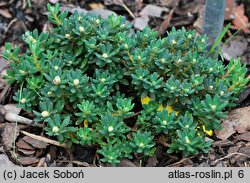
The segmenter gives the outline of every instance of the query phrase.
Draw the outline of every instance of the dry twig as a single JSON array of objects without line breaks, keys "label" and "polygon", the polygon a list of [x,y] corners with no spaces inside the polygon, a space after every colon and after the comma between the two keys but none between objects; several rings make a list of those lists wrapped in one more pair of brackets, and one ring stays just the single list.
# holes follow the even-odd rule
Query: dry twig
[{"label": "dry twig", "polygon": [[170,165],[168,166],[171,167],[176,166],[185,162],[191,159],[192,157],[188,158],[185,158],[177,162]]},{"label": "dry twig", "polygon": [[36,135],[30,133],[22,130],[21,132],[20,130],[21,133],[34,139],[40,141],[54,145],[68,149],[68,148],[67,144],[63,143],[60,143],[57,141],[49,139],[48,138]]},{"label": "dry twig", "polygon": [[42,124],[34,123],[34,121],[29,119],[16,114],[15,113],[7,112],[5,115],[5,120],[9,121],[10,122],[15,123],[17,122],[22,124],[26,124],[26,125],[38,127],[43,128],[43,125]]},{"label": "dry twig", "polygon": [[19,19],[15,18],[12,20],[11,20],[6,29],[4,33],[5,35],[7,33],[9,29],[12,25],[13,24]]},{"label": "dry twig", "polygon": [[221,158],[214,161],[215,165],[216,164],[220,161],[225,160],[223,159],[229,158],[234,155],[239,155],[244,156],[248,158],[250,158],[250,156],[242,153],[236,152],[234,153],[232,153],[225,156]]},{"label": "dry twig", "polygon": [[133,17],[134,20],[135,16],[132,12],[123,1],[124,0],[119,0],[119,1],[121,4],[130,15],[132,17]]},{"label": "dry twig", "polygon": [[134,117],[135,117],[141,114],[142,111],[138,111],[140,112],[137,112],[133,114],[130,116],[124,117],[124,119],[128,119]]}]

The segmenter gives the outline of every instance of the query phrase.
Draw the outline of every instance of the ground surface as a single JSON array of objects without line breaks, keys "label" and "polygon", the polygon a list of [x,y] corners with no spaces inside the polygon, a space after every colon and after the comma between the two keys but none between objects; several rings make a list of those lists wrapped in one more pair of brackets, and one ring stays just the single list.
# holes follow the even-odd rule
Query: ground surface
[{"label": "ground surface", "polygon": [[[44,134],[39,125],[34,124],[30,125],[20,124],[17,126],[7,115],[8,111],[27,118],[27,113],[16,108],[12,100],[13,93],[17,90],[17,86],[10,86],[0,77],[0,141],[0,167],[3,166],[110,166],[107,164],[103,164],[99,161],[99,157],[95,155],[95,148],[75,146],[71,152],[67,150],[55,141],[50,142],[47,138],[43,138]],[[61,1],[62,6],[62,10],[71,11],[75,10],[84,11],[94,11],[98,14],[104,17],[113,12],[125,16],[127,20],[134,23],[133,29],[141,30],[146,26],[156,29],[162,34],[173,27],[179,28],[183,26],[188,29],[195,29],[200,33],[202,26],[202,19],[204,4],[204,0],[123,0],[97,0],[93,1],[89,0],[72,0],[66,1]],[[187,158],[183,158],[179,155],[168,155],[161,146],[157,148],[157,156],[149,158],[143,166],[215,166],[219,167],[224,166],[250,166],[250,126],[249,117],[250,113],[249,102],[249,87],[240,97],[238,108],[234,110],[229,114],[229,118],[222,123],[223,130],[214,134],[211,138],[213,141],[212,149],[208,155],[200,154]],[[26,31],[36,28],[40,31],[49,31],[51,27],[46,18],[46,4],[49,2],[54,3],[58,0],[8,0],[0,2],[0,51],[3,51],[4,42],[10,42],[15,46],[19,46],[24,50],[26,47],[21,40],[21,35]],[[243,7],[242,1],[228,0],[225,21],[225,25],[231,21],[232,25],[226,36],[227,37],[231,36],[238,28],[245,27],[222,51],[225,61],[225,65],[228,59],[240,56],[243,63],[250,65],[250,40],[248,28],[249,24],[247,17],[248,9]],[[119,166],[141,166],[139,158],[134,160],[123,160]],[[3,75],[9,64],[0,55],[0,71]]]}]

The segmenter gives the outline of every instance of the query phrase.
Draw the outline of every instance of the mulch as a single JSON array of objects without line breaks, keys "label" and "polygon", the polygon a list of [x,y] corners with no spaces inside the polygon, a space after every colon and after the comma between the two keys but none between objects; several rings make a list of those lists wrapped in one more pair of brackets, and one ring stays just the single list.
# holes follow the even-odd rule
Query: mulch
[{"label": "mulch", "polygon": [[[100,158],[96,154],[96,147],[85,147],[73,145],[72,149],[67,149],[65,144],[60,144],[54,139],[49,139],[44,135],[41,124],[39,125],[34,124],[29,118],[29,114],[16,108],[15,105],[8,105],[13,103],[12,97],[18,86],[9,86],[4,79],[0,78],[0,153],[0,161],[4,163],[0,166],[26,166],[49,167],[81,166],[81,167],[104,166],[112,166],[100,162]],[[160,36],[162,36],[173,27],[179,28],[184,27],[187,29],[196,29],[198,33],[201,33],[202,27],[202,17],[204,10],[204,0],[123,0],[88,0],[84,1],[78,0],[61,0],[62,10],[72,12],[74,10],[86,12],[89,11],[94,12],[104,17],[111,13],[115,13],[126,17],[127,21],[134,23],[133,30],[142,30],[146,25],[158,31]],[[142,166],[153,167],[157,166],[164,167],[250,167],[250,128],[241,124],[249,124],[247,113],[244,119],[239,116],[237,128],[229,129],[225,128],[223,134],[216,133],[211,137],[207,137],[213,140],[212,148],[208,154],[200,154],[186,158],[178,154],[167,154],[164,146],[157,146],[156,157],[149,157],[145,163],[141,164],[142,157],[139,156],[132,160],[125,159],[117,166],[126,167],[137,167]],[[14,46],[20,47],[22,51],[26,49],[26,45],[22,42],[21,37],[25,32],[36,28],[40,31],[49,31],[52,25],[48,23],[46,15],[46,6],[47,2],[54,3],[59,0],[10,0],[10,1],[0,1],[0,52],[4,51],[4,44],[9,41]],[[231,27],[225,37],[230,37],[242,24],[247,25],[221,52],[225,57],[226,61],[231,58],[237,57],[241,57],[242,63],[247,64],[250,72],[250,44],[249,23],[247,17],[249,17],[249,9],[244,8],[244,4],[240,1],[228,0],[227,5],[225,19],[225,24],[232,23]],[[241,107],[248,107],[250,103],[249,86],[240,96],[238,108],[239,113],[250,109]],[[23,118],[23,123],[16,125],[15,121],[6,117],[9,112],[13,112],[18,116]],[[9,63],[0,56],[0,71],[1,75],[5,73]]]}]

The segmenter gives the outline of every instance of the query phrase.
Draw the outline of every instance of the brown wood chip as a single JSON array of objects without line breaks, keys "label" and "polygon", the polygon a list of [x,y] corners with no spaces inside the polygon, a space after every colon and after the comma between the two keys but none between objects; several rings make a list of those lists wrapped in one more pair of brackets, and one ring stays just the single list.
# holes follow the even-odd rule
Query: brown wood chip
[{"label": "brown wood chip", "polygon": [[22,139],[19,139],[17,143],[16,144],[17,147],[20,148],[28,150],[34,150],[34,147],[33,147],[27,143],[27,142]]},{"label": "brown wood chip", "polygon": [[11,150],[12,146],[13,148],[13,143],[19,134],[20,130],[18,126],[17,127],[15,123],[6,123],[3,128],[3,131],[1,135],[2,135],[2,142],[5,146],[7,150]]},{"label": "brown wood chip", "polygon": [[33,155],[35,152],[35,150],[29,150],[18,148],[18,151],[23,153],[25,155],[30,156],[28,155]]},{"label": "brown wood chip", "polygon": [[233,145],[234,143],[229,140],[219,140],[221,141],[216,141],[211,145],[214,147],[224,147]]},{"label": "brown wood chip", "polygon": [[23,139],[24,141],[36,148],[43,149],[45,149],[48,145],[48,144],[41,141],[39,141],[27,136],[26,135]]},{"label": "brown wood chip", "polygon": [[21,165],[25,166],[32,165],[39,162],[39,158],[38,160],[36,157],[21,157],[17,159],[19,160],[18,161]]}]

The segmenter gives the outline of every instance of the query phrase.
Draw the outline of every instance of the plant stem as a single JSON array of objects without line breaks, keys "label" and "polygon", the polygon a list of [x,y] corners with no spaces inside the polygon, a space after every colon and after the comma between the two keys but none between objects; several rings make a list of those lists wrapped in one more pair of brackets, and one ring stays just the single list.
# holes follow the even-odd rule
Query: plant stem
[{"label": "plant stem", "polygon": [[126,117],[123,118],[126,119],[127,119],[140,115],[142,111],[140,111],[133,114],[133,115]]}]

